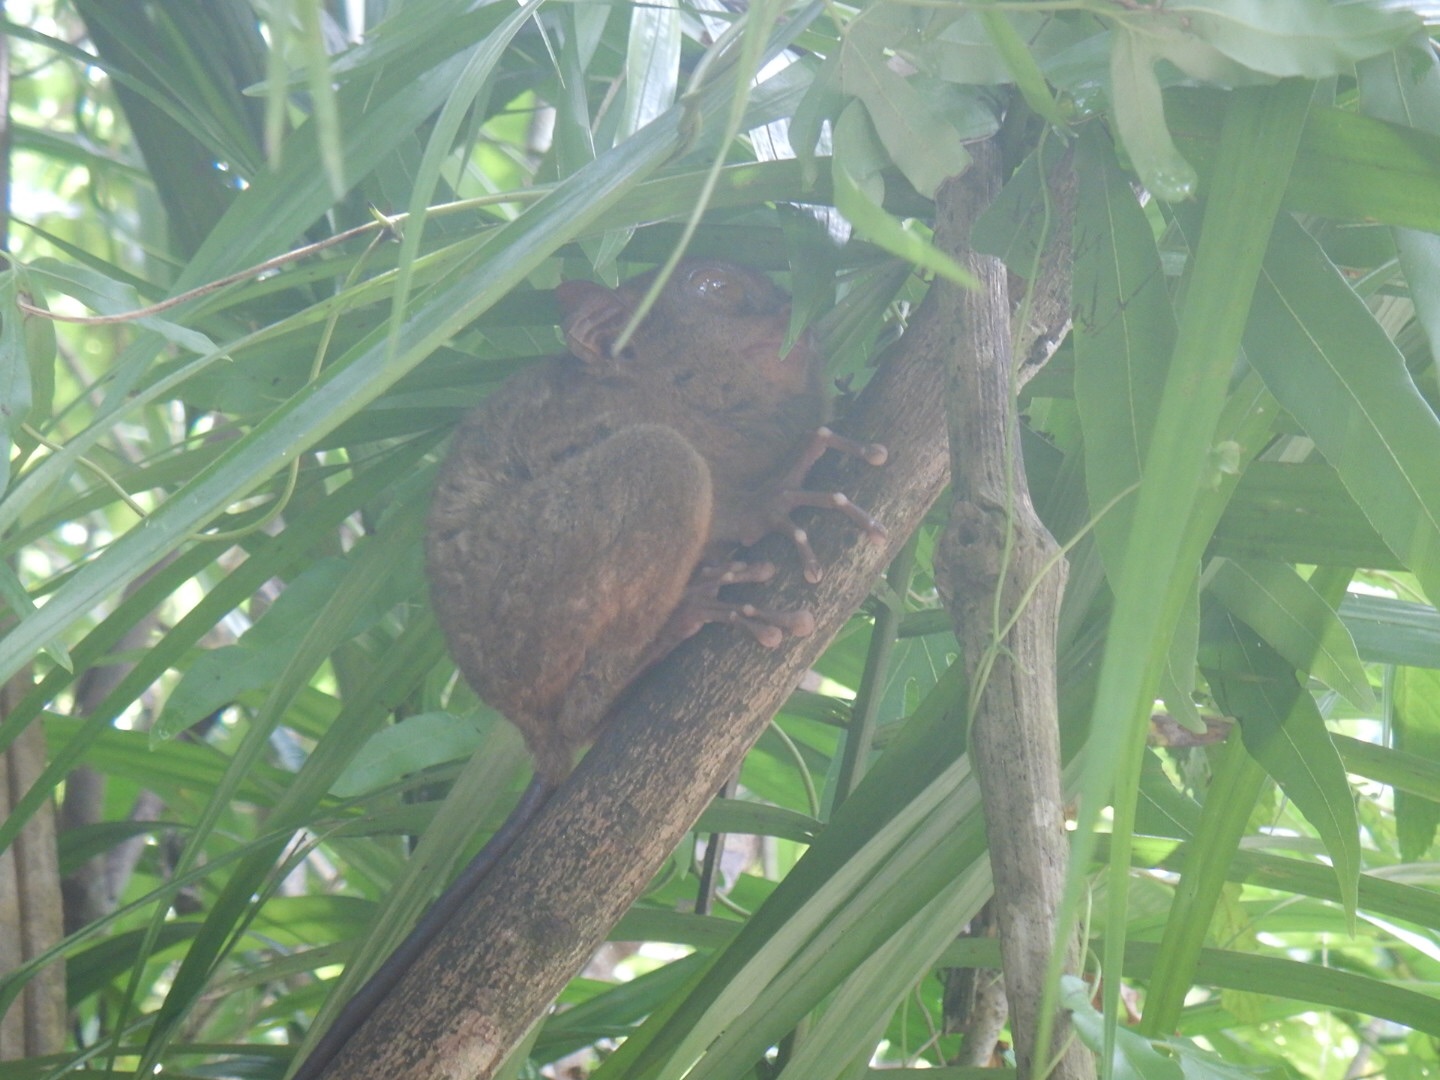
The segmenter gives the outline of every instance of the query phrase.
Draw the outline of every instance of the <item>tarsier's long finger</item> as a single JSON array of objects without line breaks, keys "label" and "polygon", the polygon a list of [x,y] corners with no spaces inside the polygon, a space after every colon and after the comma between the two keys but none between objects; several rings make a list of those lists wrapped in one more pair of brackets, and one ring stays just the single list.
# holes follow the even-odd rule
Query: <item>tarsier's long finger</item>
[{"label": "tarsier's long finger", "polygon": [[810,470],[828,448],[862,459],[875,467],[884,464],[888,455],[886,448],[878,444],[865,444],[838,434],[823,425],[814,432],[797,459],[779,482],[780,488],[799,488]]},{"label": "tarsier's long finger", "polygon": [[822,449],[833,449],[851,456],[860,458],[873,466],[882,466],[888,458],[888,451],[883,445],[872,443],[862,443],[838,434],[826,427],[822,427],[817,430],[815,438],[822,444]]},{"label": "tarsier's long finger", "polygon": [[786,636],[804,637],[814,633],[815,621],[812,613],[804,608],[794,611],[780,611],[758,607],[749,603],[735,605],[724,620],[748,630],[759,644],[767,648],[777,648]]},{"label": "tarsier's long finger", "polygon": [[703,586],[712,586],[716,589],[733,584],[756,583],[764,583],[769,581],[775,576],[776,568],[772,563],[762,561],[753,563],[738,560],[724,563],[702,564],[694,573],[690,587]]},{"label": "tarsier's long finger", "polygon": [[801,563],[803,574],[807,582],[814,584],[819,582],[823,575],[819,560],[809,542],[807,531],[799,526],[789,522],[789,536],[795,547]]},{"label": "tarsier's long finger", "polygon": [[882,543],[888,538],[888,532],[878,521],[841,492],[817,492],[800,490],[786,493],[794,508],[807,507],[837,510],[857,526],[875,543]]}]

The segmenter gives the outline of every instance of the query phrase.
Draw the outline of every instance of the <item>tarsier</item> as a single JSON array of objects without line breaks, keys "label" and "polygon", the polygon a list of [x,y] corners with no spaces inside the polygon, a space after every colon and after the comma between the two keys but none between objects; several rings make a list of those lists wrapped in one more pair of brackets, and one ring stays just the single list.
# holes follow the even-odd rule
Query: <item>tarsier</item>
[{"label": "tarsier", "polygon": [[836,508],[872,540],[883,541],[884,529],[842,494],[807,491],[801,486],[812,464],[830,448],[882,465],[885,449],[848,440],[821,426],[826,407],[823,362],[807,333],[782,352],[790,318],[789,298],[764,275],[723,261],[681,262],[628,343],[614,347],[654,278],[648,273],[613,290],[578,280],[557,289],[569,355],[544,361],[509,380],[461,423],[439,475],[428,523],[427,562],[435,610],[456,663],[470,685],[523,732],[537,775],[518,809],[342,1014],[296,1077],[314,1077],[416,958],[599,732],[615,700],[637,677],[707,622],[735,623],[768,648],[814,630],[811,612],[771,610],[719,598],[725,585],[770,580],[772,563],[734,561],[735,552],[774,531],[791,537],[807,580],[819,581],[822,569],[792,511],[802,507]]}]

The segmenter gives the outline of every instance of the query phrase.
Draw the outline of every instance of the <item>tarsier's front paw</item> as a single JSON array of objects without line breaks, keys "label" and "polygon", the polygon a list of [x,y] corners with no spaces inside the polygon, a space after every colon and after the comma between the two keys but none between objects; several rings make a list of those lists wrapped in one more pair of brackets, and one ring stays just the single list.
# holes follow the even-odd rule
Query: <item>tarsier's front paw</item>
[{"label": "tarsier's front paw", "polygon": [[814,584],[822,578],[822,566],[810,545],[807,532],[795,523],[790,516],[794,510],[805,507],[836,510],[845,515],[873,543],[883,543],[889,535],[883,526],[841,492],[818,492],[804,489],[802,485],[810,469],[828,448],[861,459],[874,466],[883,465],[888,457],[886,448],[878,444],[864,444],[837,434],[826,427],[820,427],[792,466],[783,476],[769,494],[766,506],[769,530],[789,536],[796,548],[806,580]]},{"label": "tarsier's front paw", "polygon": [[718,591],[727,585],[768,582],[776,572],[775,566],[767,562],[752,563],[734,561],[714,564],[703,564],[697,568],[679,605],[669,619],[661,638],[672,645],[691,636],[707,623],[722,623],[740,626],[751,634],[765,648],[777,648],[786,635],[801,637],[814,633],[815,625],[813,614],[807,610],[781,611],[759,607],[749,603],[733,603],[719,599]]}]

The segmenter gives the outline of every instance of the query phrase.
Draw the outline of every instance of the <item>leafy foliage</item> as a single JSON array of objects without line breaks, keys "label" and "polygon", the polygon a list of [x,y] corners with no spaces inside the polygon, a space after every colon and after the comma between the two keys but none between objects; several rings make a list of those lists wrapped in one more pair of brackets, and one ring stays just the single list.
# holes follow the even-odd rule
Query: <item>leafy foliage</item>
[{"label": "leafy foliage", "polygon": [[[1418,18],[1401,5],[1204,2],[830,7],[420,2],[11,0],[14,264],[0,275],[0,426],[10,445],[0,516],[0,586],[15,623],[0,641],[0,674],[34,681],[0,724],[0,747],[38,723],[50,744],[45,772],[0,825],[3,846],[84,766],[107,782],[91,821],[61,839],[68,873],[133,852],[118,893],[51,950],[0,979],[1,1009],[44,964],[66,961],[75,1041],[64,1057],[4,1065],[4,1075],[53,1075],[95,1058],[124,1074],[211,1069],[279,1076],[313,1019],[328,1016],[503,813],[525,772],[514,733],[457,681],[427,607],[418,549],[435,457],[450,426],[511,370],[558,347],[550,288],[591,271],[612,282],[683,247],[787,272],[799,319],[821,312],[837,376],[857,386],[926,284],[890,255],[958,280],[964,273],[927,242],[937,187],[967,165],[966,141],[996,136],[1014,172],[976,236],[1024,286],[1056,221],[1041,181],[1072,143],[1080,184],[1073,231],[1073,330],[1022,394],[1031,490],[1071,563],[1056,682],[1078,823],[1071,895],[1107,976],[1100,1001],[1067,984],[1083,1040],[1143,1076],[1372,1072],[1419,1077],[1440,1068],[1440,885],[1433,870],[1440,799],[1440,420],[1433,340],[1440,329],[1440,66]],[[818,666],[820,691],[797,692],[741,772],[742,796],[718,800],[698,826],[765,836],[769,855],[738,872],[720,914],[689,914],[697,876],[688,847],[614,932],[615,942],[649,942],[612,977],[576,978],[528,1051],[535,1064],[598,1047],[598,1077],[860,1076],[873,1065],[940,1065],[954,1056],[935,970],[995,963],[989,943],[956,936],[991,891],[982,816],[964,750],[968,689],[934,591],[930,526]],[[1240,729],[1223,747],[1151,724],[1158,696],[1179,724]],[[1138,1029],[1115,1029],[1133,990],[1144,1007]],[[847,222],[828,233],[804,207],[830,206]],[[143,792],[165,806],[158,821],[133,815]]]}]

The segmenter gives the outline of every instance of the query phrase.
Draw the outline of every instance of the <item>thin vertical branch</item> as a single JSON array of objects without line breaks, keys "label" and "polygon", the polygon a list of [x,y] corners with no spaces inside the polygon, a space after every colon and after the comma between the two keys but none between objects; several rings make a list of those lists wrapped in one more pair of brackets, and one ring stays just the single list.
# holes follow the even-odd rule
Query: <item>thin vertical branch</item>
[{"label": "thin vertical branch", "polygon": [[[948,374],[947,400],[954,506],[937,559],[937,571],[962,647],[972,687],[970,753],[982,793],[995,883],[995,905],[1019,1076],[1042,1076],[1053,1055],[1062,1053],[1052,1076],[1083,1080],[1094,1076],[1093,1057],[1077,1043],[1063,1044],[1069,1028],[1061,1022],[1053,1045],[1037,1046],[1050,952],[1066,875],[1068,847],[1061,790],[1057,712],[1055,636],[1066,565],[1031,503],[1020,451],[1010,308],[1005,267],[996,259],[976,253],[967,241],[970,228],[1001,187],[999,151],[991,139],[972,148],[974,164],[960,181],[951,181],[939,196],[942,225],[958,259],[981,281],[980,289],[953,294],[961,328]],[[1075,971],[1077,955],[1073,939],[1065,967]]]}]

